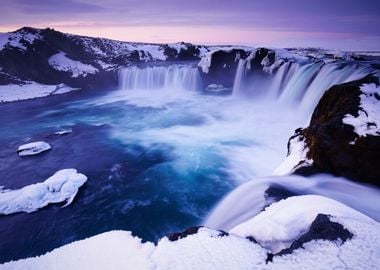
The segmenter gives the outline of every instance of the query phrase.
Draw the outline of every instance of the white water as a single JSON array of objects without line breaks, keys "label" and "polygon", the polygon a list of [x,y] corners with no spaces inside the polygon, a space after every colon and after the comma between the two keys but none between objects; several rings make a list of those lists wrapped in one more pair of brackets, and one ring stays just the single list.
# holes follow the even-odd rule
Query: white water
[{"label": "white water", "polygon": [[147,90],[148,89],[168,89],[185,90],[194,91],[199,90],[200,81],[198,68],[187,65],[171,65],[169,66],[151,66],[140,68],[135,66],[121,69],[119,72],[119,88],[122,89],[134,90],[141,89]]}]

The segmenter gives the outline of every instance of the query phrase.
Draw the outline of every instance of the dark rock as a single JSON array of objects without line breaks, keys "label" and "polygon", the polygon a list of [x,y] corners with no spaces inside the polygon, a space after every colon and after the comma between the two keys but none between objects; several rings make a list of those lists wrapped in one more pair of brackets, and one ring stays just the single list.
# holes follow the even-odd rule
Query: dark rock
[{"label": "dark rock", "polygon": [[268,264],[268,263],[273,261],[273,259],[274,255],[272,253],[268,253],[267,256],[266,260],[266,264]]},{"label": "dark rock", "polygon": [[259,48],[254,51],[254,57],[251,56],[252,51],[240,49],[221,50],[213,52],[211,58],[210,65],[208,73],[201,73],[203,88],[204,90],[210,85],[221,85],[225,88],[232,88],[240,59],[250,61],[245,63],[246,73],[248,84],[256,80],[261,80],[261,77],[267,77],[268,73],[264,71],[264,67],[268,67],[274,63],[275,59],[275,51],[265,48]]},{"label": "dark rock", "polygon": [[265,192],[265,197],[268,198],[274,199],[275,201],[279,201],[290,197],[299,195],[292,191],[291,191],[280,185],[275,184],[271,184],[271,185]]},{"label": "dark rock", "polygon": [[303,247],[304,244],[314,240],[327,240],[332,241],[341,240],[343,243],[353,237],[353,234],[346,229],[340,224],[335,222],[330,221],[329,216],[322,214],[318,214],[318,215],[311,225],[309,230],[298,239],[292,243],[290,247],[282,250],[278,253],[273,256],[280,256],[290,254],[295,250]]},{"label": "dark rock", "polygon": [[251,242],[256,243],[254,244],[258,244],[258,242],[253,236],[249,236],[245,238],[247,239]]},{"label": "dark rock", "polygon": [[263,61],[266,57],[266,62],[265,64],[269,66],[270,65],[274,63],[275,59],[275,52],[272,50],[265,48],[258,48],[256,51],[255,55],[250,61],[250,71],[251,73],[262,72],[263,70]]},{"label": "dark rock", "polygon": [[213,52],[211,57],[211,61],[208,73],[201,73],[203,88],[204,89],[209,85],[213,84],[222,85],[228,88],[232,88],[234,81],[235,76],[239,61],[239,59],[245,59],[249,54],[249,52],[241,49],[232,49],[228,50],[220,50]]},{"label": "dark rock", "polygon": [[201,227],[202,229],[202,226],[198,226],[194,227],[191,227],[182,232],[178,233],[174,233],[167,235],[168,239],[171,241],[176,241],[180,239],[184,238],[190,235],[196,234]]},{"label": "dark rock", "polygon": [[360,107],[360,85],[367,83],[374,83],[379,84],[379,78],[372,76],[367,76],[363,79],[334,86],[325,92],[314,111],[310,123],[308,127],[297,131],[295,136],[302,136],[309,150],[306,156],[313,161],[312,167],[296,169],[295,174],[309,175],[315,173],[325,172],[344,177],[354,180],[369,183],[380,186],[380,136],[372,136],[360,137],[354,131],[354,127],[343,123],[342,120],[348,113],[357,118]]},{"label": "dark rock", "polygon": [[[198,233],[199,229],[203,227],[204,226],[194,226],[196,227],[191,227],[182,232],[178,233],[174,233],[167,235],[168,239],[171,241],[176,241],[180,239],[185,238],[190,235],[192,235]],[[229,233],[226,232],[221,230],[218,230],[219,234],[218,233],[218,237],[224,237],[229,236]]]}]

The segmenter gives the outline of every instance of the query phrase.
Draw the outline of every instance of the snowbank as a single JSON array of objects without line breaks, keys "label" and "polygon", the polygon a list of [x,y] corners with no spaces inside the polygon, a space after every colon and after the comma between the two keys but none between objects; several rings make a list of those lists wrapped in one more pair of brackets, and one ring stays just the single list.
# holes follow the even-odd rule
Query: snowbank
[{"label": "snowbank", "polygon": [[290,197],[277,203],[272,204],[259,214],[251,219],[233,228],[230,233],[244,237],[252,236],[264,247],[276,253],[285,248],[289,247],[293,241],[297,239],[308,230],[310,225],[318,214],[333,215],[331,216],[353,219],[365,223],[375,224],[375,221],[361,213],[345,205],[331,199],[317,195],[305,195],[301,196]]},{"label": "snowbank", "polygon": [[[330,217],[331,221],[340,223],[355,236],[345,242],[322,240],[312,240],[289,254],[281,256],[275,256],[270,260],[266,249],[244,237],[204,228],[200,228],[197,232],[174,241],[164,237],[155,245],[150,242],[142,243],[141,239],[132,236],[130,232],[112,231],[66,245],[42,256],[6,263],[0,266],[1,270],[10,269],[14,270],[21,269],[93,269],[239,269],[376,269],[380,263],[380,257],[377,253],[380,249],[380,228],[379,224],[358,212],[335,201],[318,196],[300,196],[295,199],[290,198],[275,204],[257,218],[266,215],[269,221],[258,223],[260,230],[267,226],[268,231],[262,230],[263,237],[271,233],[274,239],[284,233],[283,226],[287,226],[291,229],[285,228],[285,232],[297,232],[292,238],[301,231],[305,232],[313,220],[314,214],[320,211],[332,213],[338,217]],[[254,231],[254,227],[242,229],[243,234]]]},{"label": "snowbank", "polygon": [[40,153],[51,149],[51,147],[48,143],[41,141],[36,141],[38,142],[33,142],[19,146],[17,151],[19,156],[23,156],[36,155]]},{"label": "snowbank", "polygon": [[25,212],[30,213],[42,208],[51,203],[58,203],[66,201],[65,207],[71,204],[79,189],[87,180],[86,176],[77,172],[75,169],[65,169],[57,172],[52,176],[43,182],[29,185],[17,190],[0,190],[0,214],[6,214],[4,215],[20,212]]},{"label": "snowbank", "polygon": [[51,95],[68,93],[68,92],[81,89],[79,88],[73,88],[68,86],[64,84],[54,85],[45,85],[34,82],[28,82],[25,84],[20,85],[14,84],[4,85],[0,85],[0,102],[10,102],[24,100],[32,99],[41,97],[45,97]]},{"label": "snowbank", "polygon": [[97,69],[91,65],[80,63],[82,62],[71,60],[73,59],[68,58],[64,52],[60,52],[48,58],[49,65],[50,65],[55,69],[59,71],[69,72],[73,75],[70,75],[75,78],[81,76],[86,77],[88,73],[89,74],[94,74],[99,71]]},{"label": "snowbank", "polygon": [[342,120],[344,124],[352,125],[359,136],[364,136],[364,137],[369,135],[378,136],[380,135],[380,105],[379,107],[380,99],[380,87],[373,83],[371,84],[363,84],[360,88],[363,94],[360,95],[360,106],[361,110],[358,111],[358,117],[348,114]]}]

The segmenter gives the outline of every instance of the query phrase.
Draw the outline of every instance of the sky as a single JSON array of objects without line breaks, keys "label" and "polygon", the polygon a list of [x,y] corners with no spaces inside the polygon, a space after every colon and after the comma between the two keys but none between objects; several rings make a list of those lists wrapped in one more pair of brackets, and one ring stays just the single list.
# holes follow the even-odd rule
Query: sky
[{"label": "sky", "polygon": [[60,31],[88,36],[105,37],[118,40],[160,43],[169,43],[182,41],[200,44],[231,44],[280,47],[318,47],[348,50],[380,50],[380,0],[221,0],[99,0],[0,0],[0,32],[13,31],[23,26],[42,28],[51,27]]}]

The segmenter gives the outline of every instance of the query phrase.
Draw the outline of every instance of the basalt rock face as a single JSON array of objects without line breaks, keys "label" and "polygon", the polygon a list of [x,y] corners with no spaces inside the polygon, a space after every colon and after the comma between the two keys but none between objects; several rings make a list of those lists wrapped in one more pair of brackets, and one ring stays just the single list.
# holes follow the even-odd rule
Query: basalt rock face
[{"label": "basalt rock face", "polygon": [[[298,130],[297,135],[304,140],[308,149],[307,158],[313,161],[312,166],[302,167],[296,170],[295,173],[304,175],[311,174],[318,172],[325,172],[344,177],[361,182],[365,182],[380,186],[380,136],[373,135],[359,136],[352,125],[345,124],[343,120],[348,114],[358,118],[360,110],[368,115],[368,114],[362,106],[360,97],[363,93],[360,88],[364,84],[374,84],[379,85],[379,78],[372,76],[368,76],[363,79],[331,87],[322,97],[313,113],[309,126],[304,129]],[[375,97],[378,101],[380,107],[380,97]]]},{"label": "basalt rock face", "polygon": [[269,67],[275,63],[275,51],[265,48],[259,48],[255,50],[233,49],[228,50],[224,49],[218,50],[211,52],[204,56],[199,65],[201,73],[203,88],[204,89],[212,85],[220,85],[224,88],[228,88],[232,89],[239,64],[242,65],[245,74],[248,78],[252,77],[254,79],[255,77],[268,75]]},{"label": "basalt rock face", "polygon": [[200,63],[201,67],[201,72],[200,72],[202,79],[203,89],[210,85],[216,84],[217,85],[222,85],[226,88],[232,88],[236,72],[240,59],[245,59],[250,53],[246,51],[241,49],[233,49],[229,50],[220,50],[212,52],[205,56]]}]

